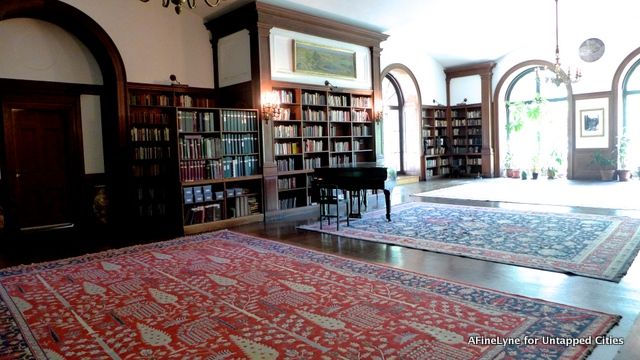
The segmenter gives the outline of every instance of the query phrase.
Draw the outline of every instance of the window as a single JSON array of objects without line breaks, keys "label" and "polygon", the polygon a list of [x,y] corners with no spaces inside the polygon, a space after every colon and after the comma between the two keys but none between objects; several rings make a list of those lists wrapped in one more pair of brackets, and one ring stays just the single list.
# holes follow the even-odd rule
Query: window
[{"label": "window", "polygon": [[637,169],[640,165],[640,147],[637,145],[640,144],[640,70],[637,69],[640,67],[640,60],[637,60],[630,68],[623,81],[622,90],[623,110],[622,123],[620,129],[619,134],[623,134],[629,139],[627,151],[626,166],[627,169]]},{"label": "window", "polygon": [[560,173],[566,173],[568,146],[568,107],[566,86],[557,86],[543,79],[553,76],[551,71],[535,66],[527,69],[518,74],[509,85],[505,94],[506,114],[506,120],[504,124],[506,139],[500,144],[507,148],[501,151],[504,157],[502,161],[503,168],[521,169],[528,172],[534,170],[550,169]]}]

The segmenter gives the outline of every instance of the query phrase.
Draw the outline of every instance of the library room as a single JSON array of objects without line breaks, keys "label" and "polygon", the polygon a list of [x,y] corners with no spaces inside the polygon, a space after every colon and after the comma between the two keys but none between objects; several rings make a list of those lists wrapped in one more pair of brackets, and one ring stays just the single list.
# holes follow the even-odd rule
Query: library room
[{"label": "library room", "polygon": [[640,38],[631,30],[640,6],[633,0],[611,2],[558,0],[489,1],[273,0],[4,0],[0,1],[0,339],[0,359],[516,359],[636,359],[640,350],[640,147]]}]

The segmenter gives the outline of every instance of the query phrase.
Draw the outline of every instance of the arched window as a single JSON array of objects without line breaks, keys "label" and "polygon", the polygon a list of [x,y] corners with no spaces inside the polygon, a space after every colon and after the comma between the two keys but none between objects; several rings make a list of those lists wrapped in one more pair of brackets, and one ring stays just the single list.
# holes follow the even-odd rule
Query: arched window
[{"label": "arched window", "polygon": [[622,87],[623,114],[618,133],[625,136],[628,140],[625,163],[627,169],[634,170],[639,168],[640,162],[639,146],[640,142],[640,61],[638,59],[630,68],[623,80]]},{"label": "arched window", "polygon": [[567,170],[568,138],[568,113],[567,90],[565,86],[558,86],[544,80],[553,76],[552,72],[537,65],[526,69],[515,76],[507,88],[505,93],[506,119],[503,123],[505,136],[500,145],[503,158],[501,163],[504,169],[518,169],[528,172],[547,170],[551,170],[551,174],[565,174]]}]

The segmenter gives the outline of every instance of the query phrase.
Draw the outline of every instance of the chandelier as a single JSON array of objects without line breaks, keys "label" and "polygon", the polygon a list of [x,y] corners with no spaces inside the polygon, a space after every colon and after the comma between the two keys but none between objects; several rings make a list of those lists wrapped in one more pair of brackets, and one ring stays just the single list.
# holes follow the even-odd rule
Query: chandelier
[{"label": "chandelier", "polygon": [[[162,0],[162,6],[166,8],[171,4],[175,5],[175,10],[176,14],[180,14],[182,10],[182,6],[186,4],[191,10],[196,7],[196,0]],[[221,0],[204,0],[205,4],[211,7],[215,7],[219,5]],[[150,0],[139,0],[146,3]]]},{"label": "chandelier", "polygon": [[547,80],[558,86],[562,84],[569,84],[574,83],[579,81],[582,75],[579,69],[576,69],[575,73],[572,78],[570,67],[566,72],[562,69],[560,61],[559,47],[558,34],[558,0],[555,0],[555,34],[556,38],[555,59],[555,63],[550,70],[554,73],[554,76],[548,79]]}]

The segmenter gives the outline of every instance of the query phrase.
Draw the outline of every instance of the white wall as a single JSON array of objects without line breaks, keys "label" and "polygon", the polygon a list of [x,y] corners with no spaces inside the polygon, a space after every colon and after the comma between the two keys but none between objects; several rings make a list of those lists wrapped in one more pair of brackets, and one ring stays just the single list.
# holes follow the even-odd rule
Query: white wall
[{"label": "white wall", "polygon": [[395,36],[391,32],[389,38],[381,44],[382,49],[381,58],[381,70],[391,64],[398,63],[407,66],[415,76],[418,82],[423,105],[433,105],[433,100],[441,104],[447,104],[446,91],[446,79],[443,67],[425,53],[416,52],[415,47],[411,46],[412,39],[407,40],[404,36]]},{"label": "white wall", "polygon": [[138,0],[91,0],[61,0],[82,11],[96,21],[109,35],[119,50],[124,62],[128,81],[158,84],[169,84],[169,74],[175,74],[181,83],[196,87],[212,88],[214,83],[212,51],[210,41],[210,32],[205,28],[202,18],[187,8],[179,15],[175,14],[172,6],[163,8],[160,1],[152,1],[145,3]]},{"label": "white wall", "polygon": [[56,25],[40,20],[24,18],[14,18],[0,21],[0,78],[77,83],[101,85],[103,80],[99,67],[93,56],[86,46],[75,37]]}]

